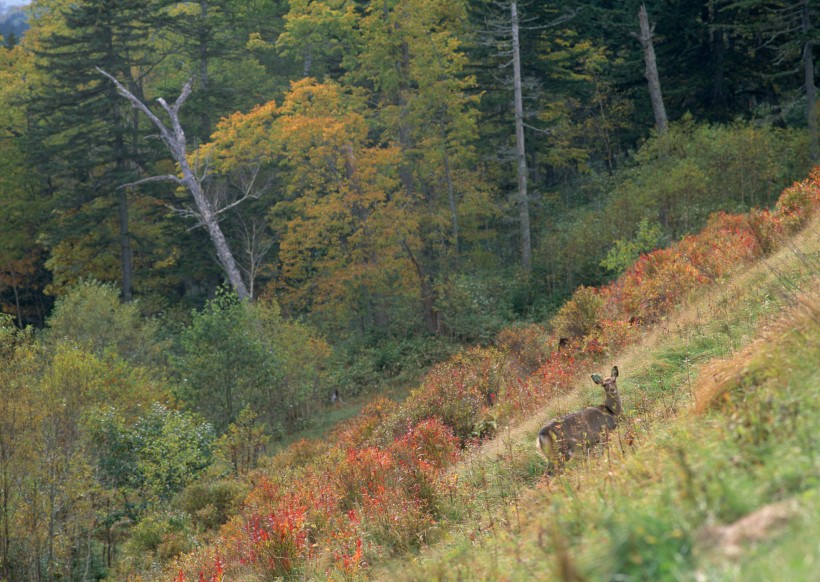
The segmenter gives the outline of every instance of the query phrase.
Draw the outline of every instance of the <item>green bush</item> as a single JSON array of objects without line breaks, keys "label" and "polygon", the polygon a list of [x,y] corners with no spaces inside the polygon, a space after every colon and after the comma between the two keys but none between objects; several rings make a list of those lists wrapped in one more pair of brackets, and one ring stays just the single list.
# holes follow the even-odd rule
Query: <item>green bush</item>
[{"label": "green bush", "polygon": [[178,355],[174,361],[180,398],[202,414],[222,433],[246,405],[252,407],[270,428],[282,423],[291,428],[305,421],[317,407],[326,389],[325,368],[331,354],[328,344],[305,325],[283,321],[278,306],[274,302],[252,304],[240,302],[232,292],[222,290],[200,311],[194,312],[191,324],[182,331]]},{"label": "green bush", "polygon": [[47,321],[47,328],[44,333],[47,344],[52,346],[61,342],[79,345],[99,356],[112,349],[116,354],[133,364],[155,366],[164,364],[166,347],[159,339],[157,322],[141,317],[137,302],[122,303],[119,298],[119,292],[114,286],[91,280],[82,282],[71,288],[67,294],[57,299],[54,310]]},{"label": "green bush", "polygon": [[201,480],[191,483],[181,492],[175,500],[174,505],[191,516],[194,525],[206,530],[214,530],[226,522],[237,513],[249,491],[249,484],[233,479],[220,479],[215,481]]}]

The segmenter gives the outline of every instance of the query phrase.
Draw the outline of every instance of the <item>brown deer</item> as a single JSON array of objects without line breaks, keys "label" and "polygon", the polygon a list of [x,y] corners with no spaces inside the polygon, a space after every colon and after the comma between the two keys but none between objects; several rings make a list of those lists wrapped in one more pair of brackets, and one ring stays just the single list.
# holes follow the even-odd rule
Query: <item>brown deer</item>
[{"label": "brown deer", "polygon": [[610,378],[604,379],[596,373],[591,376],[592,380],[603,387],[606,397],[604,404],[582,410],[548,422],[539,432],[536,443],[538,449],[549,461],[555,454],[560,454],[562,463],[570,459],[576,447],[581,446],[586,449],[608,438],[608,433],[616,428],[619,417],[622,413],[622,406],[616,383],[619,371],[616,365],[612,369]]}]

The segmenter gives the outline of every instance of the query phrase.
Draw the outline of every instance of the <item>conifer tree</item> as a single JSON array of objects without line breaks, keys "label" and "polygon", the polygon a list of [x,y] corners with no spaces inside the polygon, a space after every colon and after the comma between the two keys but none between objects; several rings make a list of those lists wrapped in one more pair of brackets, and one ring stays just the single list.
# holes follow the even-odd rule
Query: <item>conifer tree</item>
[{"label": "conifer tree", "polygon": [[[28,106],[35,121],[29,136],[29,154],[43,181],[43,189],[51,195],[58,220],[50,226],[47,238],[53,247],[66,240],[73,246],[91,245],[88,254],[114,255],[113,246],[119,246],[122,295],[125,300],[131,299],[133,284],[133,254],[129,210],[129,192],[117,186],[133,180],[140,168],[146,164],[150,154],[138,139],[142,131],[135,113],[124,105],[113,86],[100,77],[95,66],[111,71],[126,80],[133,93],[142,95],[144,75],[160,58],[150,45],[151,33],[157,26],[163,2],[159,0],[120,2],[113,0],[71,2],[48,0],[38,4],[33,18],[39,33],[32,43],[41,80]],[[116,216],[115,240],[105,234],[101,225],[111,221]],[[95,273],[105,278],[112,278],[113,272]]]}]

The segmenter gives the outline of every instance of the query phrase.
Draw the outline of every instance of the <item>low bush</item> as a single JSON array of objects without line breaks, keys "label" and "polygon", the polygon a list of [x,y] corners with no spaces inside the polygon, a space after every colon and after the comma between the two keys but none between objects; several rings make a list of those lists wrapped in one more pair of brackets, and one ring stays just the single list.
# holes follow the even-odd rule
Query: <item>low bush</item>
[{"label": "low bush", "polygon": [[524,374],[530,374],[543,364],[550,351],[549,342],[551,338],[543,326],[535,324],[527,324],[525,325],[515,325],[504,329],[495,337],[495,344],[498,349],[509,357],[514,358],[520,365]]},{"label": "low bush", "polygon": [[558,312],[552,320],[553,332],[560,338],[574,339],[583,337],[591,333],[601,319],[604,303],[598,290],[596,288],[580,286],[573,295]]},{"label": "low bush", "polygon": [[655,322],[681,300],[685,294],[698,285],[706,281],[706,277],[696,268],[675,248],[657,250],[641,257],[617,282],[619,308],[624,319],[633,319],[646,323]]}]

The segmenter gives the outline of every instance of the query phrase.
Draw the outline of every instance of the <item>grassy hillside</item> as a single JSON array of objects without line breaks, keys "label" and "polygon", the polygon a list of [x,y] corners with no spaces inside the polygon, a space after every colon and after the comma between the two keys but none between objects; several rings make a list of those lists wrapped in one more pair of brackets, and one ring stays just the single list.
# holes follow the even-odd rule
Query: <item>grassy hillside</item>
[{"label": "grassy hillside", "polygon": [[[584,372],[575,379],[579,389],[554,402],[469,457],[455,469],[461,479],[475,484],[464,491],[459,505],[466,515],[434,545],[410,559],[385,564],[374,571],[374,578],[397,580],[601,580],[680,579],[809,580],[820,551],[816,516],[820,507],[820,468],[816,435],[820,429],[820,300],[820,221],[815,220],[805,231],[776,254],[694,296],[632,347],[605,360],[620,365],[619,386],[626,409],[625,421],[608,447],[571,462],[562,475],[541,475],[543,464],[534,453],[533,437],[545,419],[603,398]],[[735,531],[730,527],[750,515]],[[588,371],[605,371],[603,364]]]},{"label": "grassy hillside", "polygon": [[[252,491],[225,525],[200,538],[211,542],[177,560],[161,577],[260,580],[276,578],[448,580],[547,579],[659,579],[697,576],[753,577],[790,568],[800,580],[819,553],[808,541],[818,527],[805,517],[817,513],[818,469],[816,464],[818,327],[820,256],[820,174],[785,191],[773,212],[715,216],[704,232],[644,256],[613,283],[602,289],[580,288],[547,327],[534,326],[505,330],[492,348],[471,349],[434,368],[403,404],[378,399],[323,440],[295,442],[261,469],[242,478]],[[619,385],[627,414],[607,446],[575,459],[552,477],[532,444],[544,420],[601,400],[600,389],[589,380],[589,372],[606,372],[613,363],[620,367]],[[185,509],[194,515],[206,512],[220,484],[197,484],[202,505]],[[743,535],[756,535],[757,550],[747,550]]]}]

